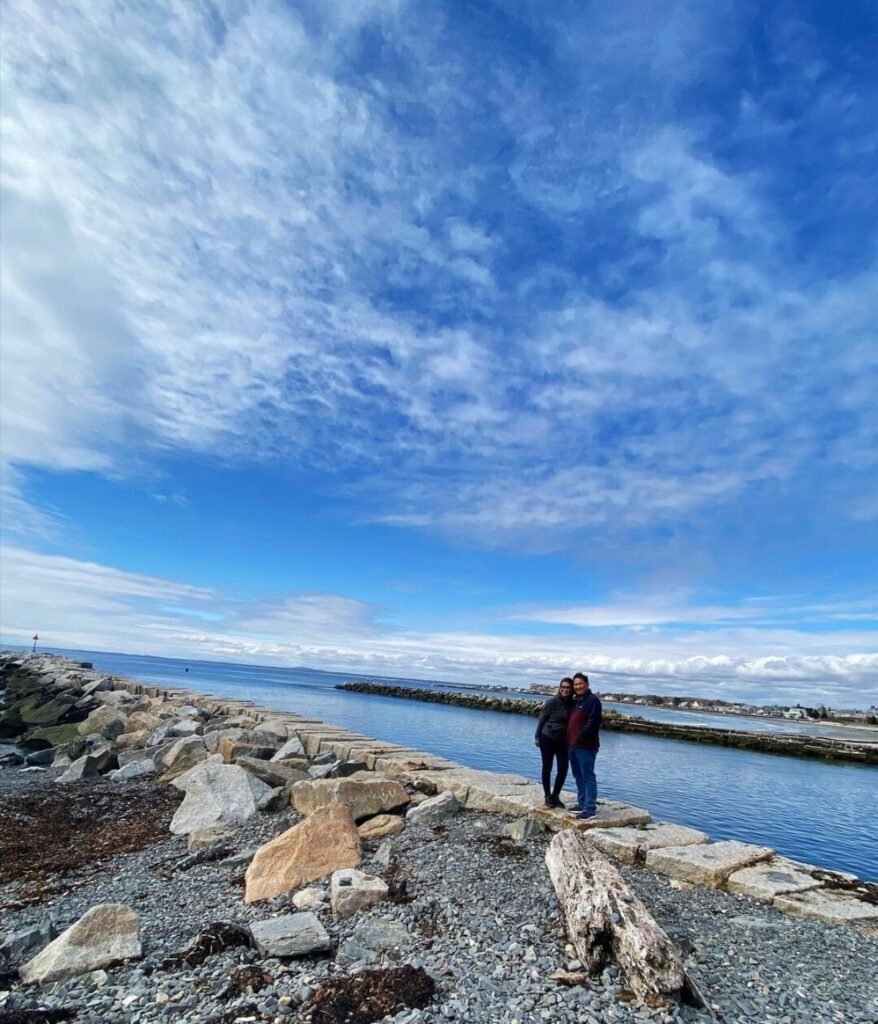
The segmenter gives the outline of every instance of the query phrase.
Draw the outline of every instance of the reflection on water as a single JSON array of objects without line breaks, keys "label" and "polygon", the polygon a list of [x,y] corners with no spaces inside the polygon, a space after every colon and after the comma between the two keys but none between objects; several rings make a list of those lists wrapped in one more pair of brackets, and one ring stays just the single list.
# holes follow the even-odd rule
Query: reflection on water
[{"label": "reflection on water", "polygon": [[[793,858],[878,880],[878,768],[791,758],[632,734],[604,733],[598,767],[602,795],[648,808],[655,818],[674,821],[706,830],[714,839],[733,838],[768,845]],[[515,772],[538,779],[538,757],[532,743],[535,720],[521,716],[345,692],[332,689],[338,682],[355,677],[340,674],[83,652],[59,652],[93,661],[97,669],[156,683],[187,687],[315,717],[368,735],[440,754],[474,768]],[[713,717],[678,713],[685,722]]]}]

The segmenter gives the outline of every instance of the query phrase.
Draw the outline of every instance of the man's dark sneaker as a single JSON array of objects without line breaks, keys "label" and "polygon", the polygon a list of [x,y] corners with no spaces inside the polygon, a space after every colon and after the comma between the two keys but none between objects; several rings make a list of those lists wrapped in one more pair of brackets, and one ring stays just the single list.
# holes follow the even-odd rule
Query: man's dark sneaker
[{"label": "man's dark sneaker", "polygon": [[577,804],[572,804],[568,809],[572,814],[576,815],[582,812],[582,808]]},{"label": "man's dark sneaker", "polygon": [[589,812],[581,812],[576,815],[577,820],[589,820],[594,818],[596,814]]}]

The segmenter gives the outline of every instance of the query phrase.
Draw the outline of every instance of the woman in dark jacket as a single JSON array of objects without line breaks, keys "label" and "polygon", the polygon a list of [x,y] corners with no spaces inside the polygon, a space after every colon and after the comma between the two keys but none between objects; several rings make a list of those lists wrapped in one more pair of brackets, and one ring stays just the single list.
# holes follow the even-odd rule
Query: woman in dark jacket
[{"label": "woman in dark jacket", "polygon": [[[573,684],[571,678],[565,677],[560,681],[558,693],[545,702],[537,723],[535,737],[535,745],[540,749],[542,761],[542,782],[544,790],[546,806],[560,808],[564,806],[559,797],[568,772],[568,751],[566,734],[569,715],[573,706]],[[557,761],[557,769],[554,787],[550,786],[553,761]]]}]

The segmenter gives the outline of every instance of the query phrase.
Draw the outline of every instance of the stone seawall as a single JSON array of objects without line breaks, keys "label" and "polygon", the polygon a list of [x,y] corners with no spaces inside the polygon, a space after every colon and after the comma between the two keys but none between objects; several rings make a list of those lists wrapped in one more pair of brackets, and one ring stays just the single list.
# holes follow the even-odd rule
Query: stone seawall
[{"label": "stone seawall", "polygon": [[[715,841],[697,829],[652,820],[647,810],[605,800],[588,821],[544,806],[541,787],[523,776],[468,769],[450,760],[296,714],[238,700],[102,674],[85,663],[50,656],[0,654],[0,735],[15,742],[0,749],[0,974],[0,1021],[77,1019],[102,1024],[220,1024],[224,1021],[319,1024],[494,1022],[611,1020],[620,1024],[790,1021],[790,991],[797,992],[795,1019],[821,1024],[875,1021],[874,936],[878,934],[878,886],[777,856],[770,848],[741,842]],[[648,982],[656,963],[636,941],[650,934],[691,979],[690,1005],[677,1005],[679,982],[656,990]],[[558,872],[572,862],[594,868],[590,886],[565,885]],[[589,934],[602,945],[599,962],[590,960]]]},{"label": "stone seawall", "polygon": [[[833,923],[878,921],[878,885],[776,856],[772,849],[739,842],[711,842],[705,833],[671,823],[653,822],[648,810],[609,800],[599,800],[597,815],[585,821],[544,806],[541,785],[523,776],[467,768],[445,757],[374,738],[297,713],[272,710],[243,699],[222,698],[189,689],[145,684],[133,679],[97,673],[89,666],[53,656],[0,656],[0,689],[5,690],[6,705],[0,716],[0,731],[34,753],[27,760],[33,764],[74,767],[88,761],[93,776],[150,755],[170,771],[161,777],[165,782],[177,767],[189,769],[190,744],[204,746],[205,730],[223,726],[228,742],[217,748],[224,762],[264,777],[267,751],[253,746],[261,728],[279,729],[295,738],[305,759],[327,758],[356,772],[395,781],[420,794],[453,797],[462,808],[517,818],[552,832],[571,827],[585,833],[595,845],[624,863],[641,865],[688,884],[744,893],[789,913]],[[435,702],[534,715],[539,708],[529,701],[352,684],[348,689],[401,696],[412,693]],[[128,720],[144,715],[168,715],[156,731],[140,730],[144,719]],[[119,690],[140,699],[126,707]],[[208,756],[206,748],[197,752],[196,764]],[[291,790],[276,794],[289,803]]]},{"label": "stone seawall", "polygon": [[[603,721],[604,730],[640,734],[788,756],[853,762],[865,764],[878,764],[878,742],[873,744],[804,734],[785,735],[656,722],[625,715],[612,711],[605,711]],[[539,700],[440,691],[363,682],[338,684],[337,689],[353,692],[450,705],[464,708],[525,715],[537,717],[542,707]]]}]

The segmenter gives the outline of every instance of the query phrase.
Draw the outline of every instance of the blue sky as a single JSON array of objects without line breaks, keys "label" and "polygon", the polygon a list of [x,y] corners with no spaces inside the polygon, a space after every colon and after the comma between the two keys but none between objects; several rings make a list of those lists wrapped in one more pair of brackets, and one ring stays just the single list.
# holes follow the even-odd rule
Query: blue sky
[{"label": "blue sky", "polygon": [[584,666],[607,688],[860,705],[878,702],[878,433],[876,411],[878,70],[873,59],[878,17],[873,3],[567,3],[230,3],[3,3],[2,70],[2,638],[64,646],[526,684]]}]

